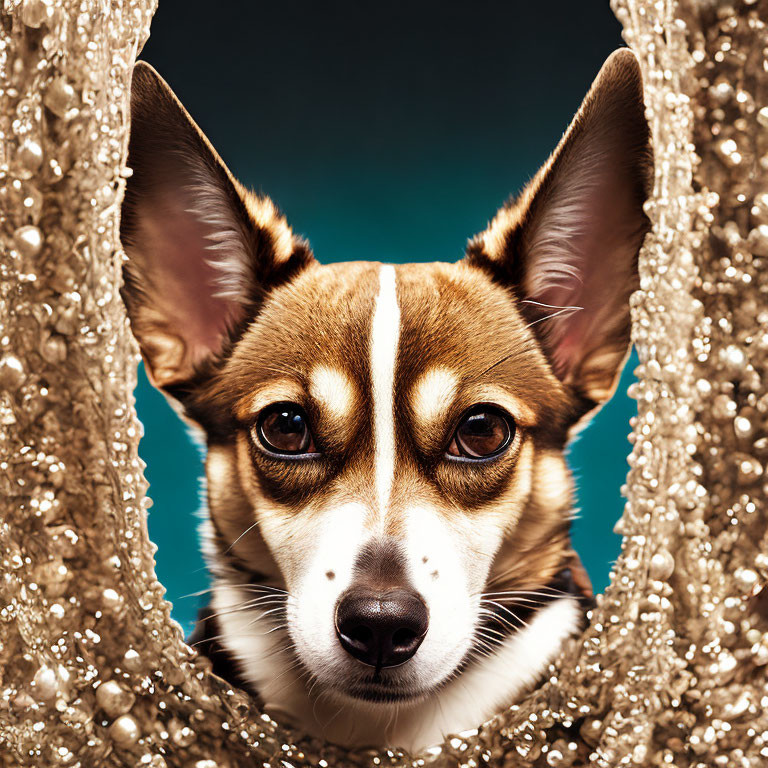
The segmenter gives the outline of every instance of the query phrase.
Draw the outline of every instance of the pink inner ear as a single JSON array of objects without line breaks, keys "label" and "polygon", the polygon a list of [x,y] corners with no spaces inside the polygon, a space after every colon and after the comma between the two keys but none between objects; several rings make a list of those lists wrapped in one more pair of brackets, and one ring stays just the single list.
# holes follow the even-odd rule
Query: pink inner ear
[{"label": "pink inner ear", "polygon": [[589,169],[589,185],[571,177],[554,194],[531,241],[528,293],[530,299],[551,306],[540,311],[551,319],[540,321],[546,332],[553,367],[560,378],[567,379],[587,357],[602,346],[614,343],[617,330],[625,325],[628,311],[628,297],[634,285],[634,259],[637,248],[638,217],[631,189],[614,171],[616,165],[603,156],[595,163],[598,167]]},{"label": "pink inner ear", "polygon": [[[550,350],[550,359],[555,372],[561,379],[566,377],[579,355],[583,345],[584,329],[584,322],[580,316],[587,309],[581,301],[581,284],[573,279],[574,285],[561,285],[543,292],[534,300],[545,306],[538,307],[543,318],[540,322],[546,331]],[[570,309],[574,307],[581,307],[581,309]]]},{"label": "pink inner ear", "polygon": [[137,218],[141,228],[140,237],[145,249],[144,260],[153,266],[148,275],[152,287],[148,297],[159,314],[168,320],[168,332],[183,339],[186,349],[186,363],[193,365],[212,354],[220,352],[225,333],[243,318],[243,308],[232,300],[216,296],[219,289],[216,279],[222,275],[210,263],[214,255],[206,247],[212,243],[207,237],[212,230],[183,208],[181,201],[162,202],[152,200]]}]

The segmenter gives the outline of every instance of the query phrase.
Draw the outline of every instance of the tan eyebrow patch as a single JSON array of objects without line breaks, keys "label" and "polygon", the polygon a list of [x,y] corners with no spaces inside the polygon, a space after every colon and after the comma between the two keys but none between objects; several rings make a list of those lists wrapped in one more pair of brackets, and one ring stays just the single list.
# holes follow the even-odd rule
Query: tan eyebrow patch
[{"label": "tan eyebrow patch", "polygon": [[344,372],[338,369],[323,365],[313,367],[310,376],[310,395],[325,409],[333,416],[339,419],[349,417],[354,401],[354,392],[352,382]]},{"label": "tan eyebrow patch", "polygon": [[456,396],[459,382],[458,376],[452,371],[446,367],[438,366],[427,370],[417,380],[412,391],[412,401],[415,415],[422,426],[426,425],[439,419],[448,409]]},{"label": "tan eyebrow patch", "polygon": [[270,382],[254,392],[249,399],[244,400],[237,408],[236,413],[239,420],[244,421],[256,415],[266,407],[279,402],[291,402],[300,403],[305,399],[303,388],[295,381],[290,379],[279,379]]},{"label": "tan eyebrow patch", "polygon": [[520,398],[511,395],[507,395],[510,406],[510,412],[517,422],[524,426],[530,427],[536,423],[537,419],[535,412]]},{"label": "tan eyebrow patch", "polygon": [[491,402],[506,409],[520,426],[527,427],[535,426],[537,422],[537,413],[522,398],[513,394],[506,389],[495,385],[489,385],[479,388],[475,393],[476,402]]}]

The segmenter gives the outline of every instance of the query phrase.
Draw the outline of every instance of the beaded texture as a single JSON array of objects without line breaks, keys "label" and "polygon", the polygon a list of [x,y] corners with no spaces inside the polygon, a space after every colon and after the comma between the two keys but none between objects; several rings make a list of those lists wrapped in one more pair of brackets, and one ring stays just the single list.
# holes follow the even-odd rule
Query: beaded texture
[{"label": "beaded texture", "polygon": [[656,160],[654,194],[646,209],[653,225],[640,258],[641,289],[632,297],[633,337],[640,356],[626,509],[616,528],[624,535],[622,553],[584,636],[570,643],[540,688],[490,723],[414,757],[395,751],[349,753],[292,732],[258,711],[258,704],[209,673],[210,665],[185,645],[154,573],[154,546],[148,541],[146,483],[136,449],[141,429],[133,408],[137,353],[120,297],[119,208],[125,177],[130,72],[156,6],[152,0],[5,0],[0,26],[0,497],[0,766],[180,766],[202,768],[337,766],[711,766],[757,768],[768,762],[768,537],[766,533],[768,480],[768,188],[768,0],[613,0],[613,7],[643,68]]}]

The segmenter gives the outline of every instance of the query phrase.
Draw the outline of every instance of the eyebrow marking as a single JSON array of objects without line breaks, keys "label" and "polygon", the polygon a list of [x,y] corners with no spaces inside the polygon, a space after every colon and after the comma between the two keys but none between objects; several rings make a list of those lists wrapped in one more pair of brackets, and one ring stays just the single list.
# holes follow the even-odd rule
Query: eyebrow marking
[{"label": "eyebrow marking", "polygon": [[487,385],[473,389],[474,398],[475,402],[488,402],[493,403],[507,410],[521,427],[534,427],[538,421],[537,414],[529,404],[521,397],[498,385]]},{"label": "eyebrow marking", "polygon": [[236,414],[239,419],[245,420],[257,414],[266,407],[275,403],[283,401],[292,402],[301,402],[304,396],[303,388],[295,381],[287,378],[273,380],[261,386],[245,401],[237,407]]},{"label": "eyebrow marking", "polygon": [[521,398],[505,391],[504,395],[499,396],[500,404],[506,404],[511,414],[520,425],[530,427],[537,423],[536,412]]},{"label": "eyebrow marking", "polygon": [[310,395],[337,418],[343,418],[349,415],[354,399],[352,383],[344,372],[338,369],[323,365],[313,367],[310,376]]},{"label": "eyebrow marking", "polygon": [[379,291],[376,299],[371,329],[370,345],[375,457],[375,482],[379,513],[383,516],[390,497],[395,468],[394,393],[394,376],[400,329],[400,312],[397,300],[395,268],[390,265],[383,265],[379,271]]},{"label": "eyebrow marking", "polygon": [[415,413],[420,422],[424,424],[434,421],[450,406],[456,395],[459,380],[457,375],[446,367],[438,366],[427,370],[417,380],[412,391],[412,397]]}]

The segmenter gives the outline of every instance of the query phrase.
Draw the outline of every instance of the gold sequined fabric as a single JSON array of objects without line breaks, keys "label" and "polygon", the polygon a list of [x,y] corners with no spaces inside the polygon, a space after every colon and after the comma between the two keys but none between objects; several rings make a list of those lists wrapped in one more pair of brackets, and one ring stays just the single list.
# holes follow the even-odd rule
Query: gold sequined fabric
[{"label": "gold sequined fabric", "polygon": [[0,731],[0,766],[180,766],[195,768],[371,766],[682,766],[756,768],[768,765],[768,539],[768,55],[768,0],[613,0],[613,7],[642,65],[656,160],[654,192],[647,209],[654,226],[640,257],[641,288],[633,297],[633,337],[641,359],[625,513],[617,525],[625,540],[607,592],[601,596],[585,635],[569,644],[542,687],[489,723],[414,757],[395,751],[349,753],[288,730],[260,712],[254,702],[210,674],[208,662],[186,647],[154,574],[154,551],[146,532],[146,485],[137,451],[140,428],[132,406],[137,354],[120,298],[119,206],[124,183],[130,72],[155,8],[152,0],[5,0],[0,21]]}]

